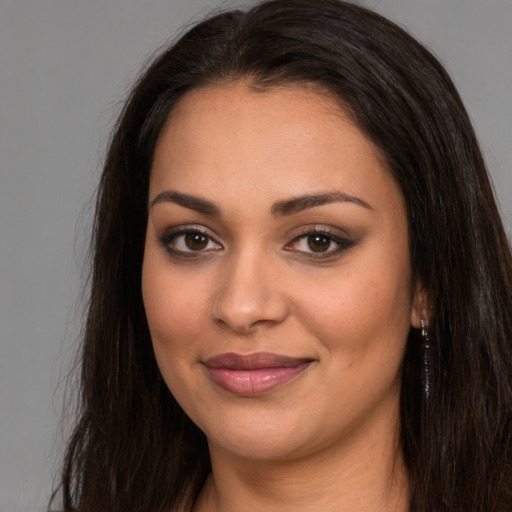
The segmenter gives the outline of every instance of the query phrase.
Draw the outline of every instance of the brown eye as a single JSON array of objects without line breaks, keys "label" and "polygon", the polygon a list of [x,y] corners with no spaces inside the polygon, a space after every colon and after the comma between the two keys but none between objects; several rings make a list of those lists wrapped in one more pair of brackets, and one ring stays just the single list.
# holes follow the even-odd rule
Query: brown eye
[{"label": "brown eye", "polygon": [[307,244],[311,251],[316,252],[324,252],[330,249],[333,242],[332,238],[322,235],[311,235],[307,237]]},{"label": "brown eye", "polygon": [[286,246],[286,250],[295,252],[298,254],[307,255],[311,258],[326,258],[331,256],[335,256],[342,253],[354,245],[352,241],[323,229],[311,229],[297,237],[288,245]]},{"label": "brown eye", "polygon": [[189,233],[184,236],[184,242],[187,248],[193,251],[197,251],[205,249],[208,245],[209,239],[208,237],[202,234],[198,233]]},{"label": "brown eye", "polygon": [[192,253],[197,253],[197,255],[210,252],[214,250],[218,250],[222,249],[222,246],[206,233],[194,229],[188,230],[183,229],[177,232],[172,232],[162,237],[161,242],[167,249],[171,253],[175,255],[183,255],[187,253],[192,257]]}]

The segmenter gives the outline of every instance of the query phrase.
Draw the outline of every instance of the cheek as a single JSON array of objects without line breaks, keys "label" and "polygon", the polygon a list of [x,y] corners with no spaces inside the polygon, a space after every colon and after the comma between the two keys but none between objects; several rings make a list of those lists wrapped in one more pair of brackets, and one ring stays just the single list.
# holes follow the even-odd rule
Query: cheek
[{"label": "cheek", "polygon": [[190,340],[195,339],[204,327],[204,320],[208,314],[208,308],[203,295],[198,292],[198,285],[192,277],[181,275],[178,271],[171,272],[169,262],[156,249],[147,249],[145,254],[142,275],[142,291],[145,310],[157,361],[164,373],[169,366],[176,367],[186,361],[191,357],[193,345]]},{"label": "cheek", "polygon": [[175,330],[185,330],[183,325],[185,322],[187,331],[195,325],[193,320],[194,310],[187,307],[186,293],[177,293],[176,282],[171,283],[167,281],[163,275],[148,269],[144,273],[142,290],[147,319],[153,340],[160,342],[170,339],[180,339],[175,336]]},{"label": "cheek", "polygon": [[[156,360],[164,381],[171,392],[184,409],[189,410],[191,403],[201,404],[204,400],[196,390],[201,388],[196,385],[192,385],[198,377],[190,370],[197,366],[198,352],[194,340],[199,339],[201,330],[204,330],[205,307],[199,300],[195,283],[185,282],[175,272],[170,275],[168,262],[163,262],[150,251],[146,251],[143,268],[142,287],[144,305]],[[207,408],[209,404],[202,404]]]},{"label": "cheek", "polygon": [[[373,358],[386,357],[390,353],[401,356],[410,327],[410,320],[412,304],[411,295],[411,283],[407,249],[384,257],[363,259],[356,265],[349,265],[332,274],[328,280],[310,280],[306,286],[302,286],[295,293],[298,311],[308,328],[324,345],[329,352],[343,352],[349,356],[342,359],[348,365],[354,360],[371,354]],[[307,294],[303,294],[305,289],[309,290]]]}]

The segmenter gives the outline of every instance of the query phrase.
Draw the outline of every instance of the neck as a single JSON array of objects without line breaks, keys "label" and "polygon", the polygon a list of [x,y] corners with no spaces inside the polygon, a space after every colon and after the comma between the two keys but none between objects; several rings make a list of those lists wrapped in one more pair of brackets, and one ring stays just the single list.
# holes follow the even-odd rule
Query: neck
[{"label": "neck", "polygon": [[212,472],[197,502],[194,512],[289,512],[293,511],[310,512],[321,510],[325,512],[408,512],[408,479],[397,432],[396,426],[386,439],[371,437],[359,431],[356,439],[352,439],[350,445],[330,446],[326,449],[301,458],[283,461],[254,461],[238,458],[214,446],[210,446],[212,458]]}]

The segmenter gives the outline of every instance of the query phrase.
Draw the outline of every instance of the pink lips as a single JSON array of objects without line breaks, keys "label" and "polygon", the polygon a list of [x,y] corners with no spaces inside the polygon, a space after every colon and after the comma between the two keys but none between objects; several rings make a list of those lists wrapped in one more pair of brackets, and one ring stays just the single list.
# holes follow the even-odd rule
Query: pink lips
[{"label": "pink lips", "polygon": [[236,395],[245,396],[256,396],[270,391],[296,378],[309,367],[313,360],[305,358],[294,358],[266,352],[260,352],[247,355],[241,355],[233,353],[221,354],[207,359],[204,363],[213,382],[221,388]]}]

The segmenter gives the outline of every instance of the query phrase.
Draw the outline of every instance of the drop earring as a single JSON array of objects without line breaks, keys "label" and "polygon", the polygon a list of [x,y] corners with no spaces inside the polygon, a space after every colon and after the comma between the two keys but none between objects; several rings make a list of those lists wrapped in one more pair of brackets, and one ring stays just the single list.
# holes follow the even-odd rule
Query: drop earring
[{"label": "drop earring", "polygon": [[432,349],[429,337],[428,329],[422,317],[421,322],[421,334],[422,338],[421,349],[421,373],[422,397],[424,404],[424,412],[428,411],[430,407],[431,395],[431,381],[432,377],[431,356],[431,351]]}]

